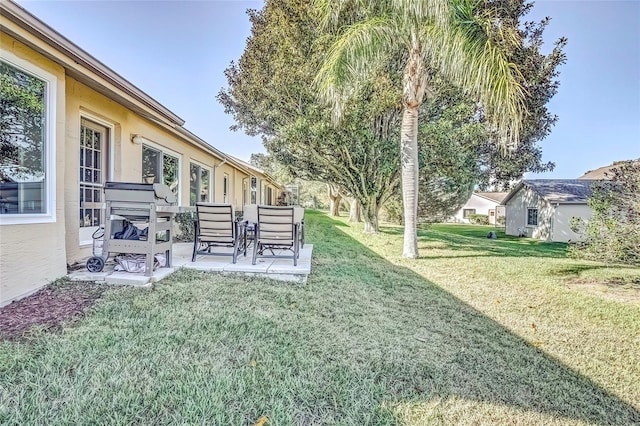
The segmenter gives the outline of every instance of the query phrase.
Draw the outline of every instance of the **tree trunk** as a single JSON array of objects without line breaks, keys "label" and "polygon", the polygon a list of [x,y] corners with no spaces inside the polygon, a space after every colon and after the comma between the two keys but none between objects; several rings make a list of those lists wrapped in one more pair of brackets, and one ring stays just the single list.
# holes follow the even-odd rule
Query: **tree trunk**
[{"label": "tree trunk", "polygon": [[364,232],[371,234],[377,233],[379,231],[378,216],[380,207],[377,203],[375,197],[371,197],[368,203],[362,206],[364,221]]},{"label": "tree trunk", "polygon": [[404,108],[401,127],[401,172],[404,213],[404,234],[403,257],[418,258],[417,237],[417,217],[419,170],[418,155],[418,116],[419,108],[425,97],[428,81],[428,75],[422,54],[422,49],[417,31],[412,30],[411,45],[409,56],[403,75],[403,100]]},{"label": "tree trunk", "polygon": [[342,198],[339,192],[339,188],[332,184],[327,184],[328,194],[330,201],[330,211],[329,209],[330,216],[338,217],[339,215],[340,204]]},{"label": "tree trunk", "polygon": [[355,198],[351,198],[349,201],[350,204],[349,217],[348,221],[350,222],[357,223],[362,221],[361,214],[360,204],[358,200]]},{"label": "tree trunk", "polygon": [[417,237],[417,215],[418,193],[418,173],[419,169],[418,158],[418,145],[417,141],[418,125],[418,106],[406,105],[403,114],[401,129],[401,162],[402,194],[404,209],[404,234],[403,257],[410,258],[418,258]]}]

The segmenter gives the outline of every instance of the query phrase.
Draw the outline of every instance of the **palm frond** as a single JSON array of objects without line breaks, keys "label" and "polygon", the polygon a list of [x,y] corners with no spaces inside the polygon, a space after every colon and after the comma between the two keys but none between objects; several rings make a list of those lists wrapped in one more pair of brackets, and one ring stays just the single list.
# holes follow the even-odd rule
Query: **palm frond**
[{"label": "palm frond", "polygon": [[368,0],[313,0],[313,6],[322,28],[329,28],[338,24],[340,17],[346,13],[344,12],[363,11],[371,11],[371,2]]},{"label": "palm frond", "polygon": [[525,102],[526,90],[522,84],[523,78],[516,65],[508,60],[503,49],[497,47],[491,40],[482,21],[469,20],[462,25],[453,25],[445,26],[427,25],[422,28],[422,35],[424,54],[435,68],[446,78],[481,102],[491,123],[494,125],[503,147],[517,144],[526,112]]},{"label": "palm frond", "polygon": [[375,17],[350,26],[334,43],[316,77],[315,82],[323,99],[333,104],[335,118],[340,119],[347,100],[357,90],[359,83],[371,75],[371,72],[378,68],[396,43],[402,42],[402,34],[396,21],[387,17]]},{"label": "palm frond", "polygon": [[422,23],[426,21],[432,21],[438,25],[443,25],[450,21],[451,9],[450,0],[391,0],[391,5],[397,14],[403,17],[404,22]]}]

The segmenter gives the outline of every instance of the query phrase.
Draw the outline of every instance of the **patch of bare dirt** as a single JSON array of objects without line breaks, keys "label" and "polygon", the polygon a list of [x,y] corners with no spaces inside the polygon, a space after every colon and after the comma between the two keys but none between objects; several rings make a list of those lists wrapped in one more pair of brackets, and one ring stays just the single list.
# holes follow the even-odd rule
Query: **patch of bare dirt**
[{"label": "patch of bare dirt", "polygon": [[568,288],[582,291],[602,297],[607,299],[625,303],[640,304],[640,278],[629,279],[619,278],[612,278],[604,281],[601,279],[577,277],[569,279],[566,284]]},{"label": "patch of bare dirt", "polygon": [[49,331],[60,330],[61,324],[76,320],[83,316],[87,309],[93,305],[101,296],[105,289],[105,285],[83,282],[62,282],[48,285],[35,293],[27,297],[0,308],[0,339],[18,339],[24,336],[33,327]]}]

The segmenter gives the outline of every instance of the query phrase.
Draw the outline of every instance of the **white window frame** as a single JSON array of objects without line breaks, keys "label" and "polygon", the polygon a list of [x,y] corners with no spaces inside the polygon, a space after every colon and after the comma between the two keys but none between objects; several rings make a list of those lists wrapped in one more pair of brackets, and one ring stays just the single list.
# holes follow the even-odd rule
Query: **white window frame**
[{"label": "white window frame", "polygon": [[225,173],[223,175],[223,203],[228,203],[229,195],[229,174]]},{"label": "white window frame", "polygon": [[[107,128],[107,141],[108,145],[107,150],[107,166],[104,171],[106,175],[104,179],[105,182],[113,178],[115,171],[114,159],[115,157],[115,127],[114,123],[107,121],[84,110],[81,110],[79,115],[80,119],[80,123],[82,123],[82,119],[88,120]],[[80,246],[93,245],[93,239],[87,239],[87,237],[93,235],[93,231],[89,234],[90,230],[83,232],[79,232],[79,242]],[[95,230],[97,227],[86,227],[86,229],[92,228]],[[82,125],[81,124],[78,130],[79,132]],[[79,230],[83,228],[79,226]]]},{"label": "white window frame", "polygon": [[[182,205],[181,202],[181,196],[183,181],[183,155],[179,153],[147,139],[146,137],[144,141],[141,145],[141,154],[142,154],[142,150],[145,145],[153,149],[160,151],[178,159],[178,185],[177,189],[176,198],[178,201],[178,205]],[[140,165],[142,165],[142,155],[141,156],[141,161]],[[141,182],[143,178],[141,175]]]},{"label": "white window frame", "polygon": [[464,219],[468,219],[470,215],[475,215],[476,213],[476,209],[474,208],[463,208],[463,212],[462,215]]},{"label": "white window frame", "polygon": [[[537,207],[527,207],[526,212],[525,222],[527,227],[537,227],[539,223],[539,217],[540,209]],[[529,224],[529,211],[532,210],[536,210],[536,224]]]},{"label": "white window frame", "polygon": [[[189,165],[193,164],[198,166],[202,169],[208,170],[210,179],[208,191],[208,196],[209,202],[213,202],[213,190],[215,178],[213,168],[190,158]],[[191,190],[190,186],[191,172],[189,167],[189,206],[190,204]],[[198,200],[195,202],[199,202]]]},{"label": "white window frame", "polygon": [[56,152],[57,148],[56,125],[57,80],[56,76],[17,56],[2,48],[0,52],[0,59],[10,65],[45,82],[45,105],[46,109],[45,122],[46,127],[45,134],[45,176],[46,182],[45,186],[46,200],[45,204],[46,208],[45,213],[31,214],[0,214],[0,225],[32,224],[37,223],[56,223]]},{"label": "white window frame", "polygon": [[[259,186],[259,181],[257,177],[258,176],[252,175],[250,176],[249,185],[249,204],[260,204],[258,188]],[[255,184],[255,189],[253,188],[251,180],[255,178],[256,186]],[[255,198],[255,202],[252,202],[252,198]],[[255,194],[255,197],[253,197],[253,194]]]}]

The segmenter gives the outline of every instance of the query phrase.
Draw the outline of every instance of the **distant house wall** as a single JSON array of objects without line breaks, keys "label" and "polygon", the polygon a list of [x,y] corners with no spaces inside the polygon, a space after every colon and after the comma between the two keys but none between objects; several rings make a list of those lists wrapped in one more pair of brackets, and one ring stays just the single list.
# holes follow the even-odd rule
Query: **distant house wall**
[{"label": "distant house wall", "polygon": [[454,222],[470,223],[468,219],[464,217],[464,211],[467,209],[474,209],[476,214],[480,214],[487,215],[490,219],[490,223],[495,224],[495,215],[490,217],[490,210],[495,210],[499,203],[496,202],[477,195],[478,194],[472,194],[470,198],[460,210],[458,210],[454,216]]},{"label": "distant house wall", "polygon": [[[523,187],[506,203],[506,234],[518,236],[522,229],[527,237],[558,242],[578,241],[581,237],[570,229],[570,222],[573,217],[580,217],[587,221],[592,217],[592,210],[584,203],[569,204],[549,203],[527,187]],[[527,224],[527,212],[528,208],[538,208],[538,225],[534,226]]]},{"label": "distant house wall", "polygon": [[[521,230],[529,237],[538,239],[551,240],[553,231],[552,227],[554,212],[554,207],[540,197],[527,187],[523,187],[506,203],[506,233],[509,235],[519,236]],[[528,209],[533,208],[538,209],[538,218],[537,225],[527,225]]]},{"label": "distant house wall", "polygon": [[583,238],[570,229],[570,222],[573,217],[579,217],[587,221],[592,217],[592,210],[587,204],[561,204],[556,207],[553,231],[553,241],[565,242],[572,241],[576,241]]}]

